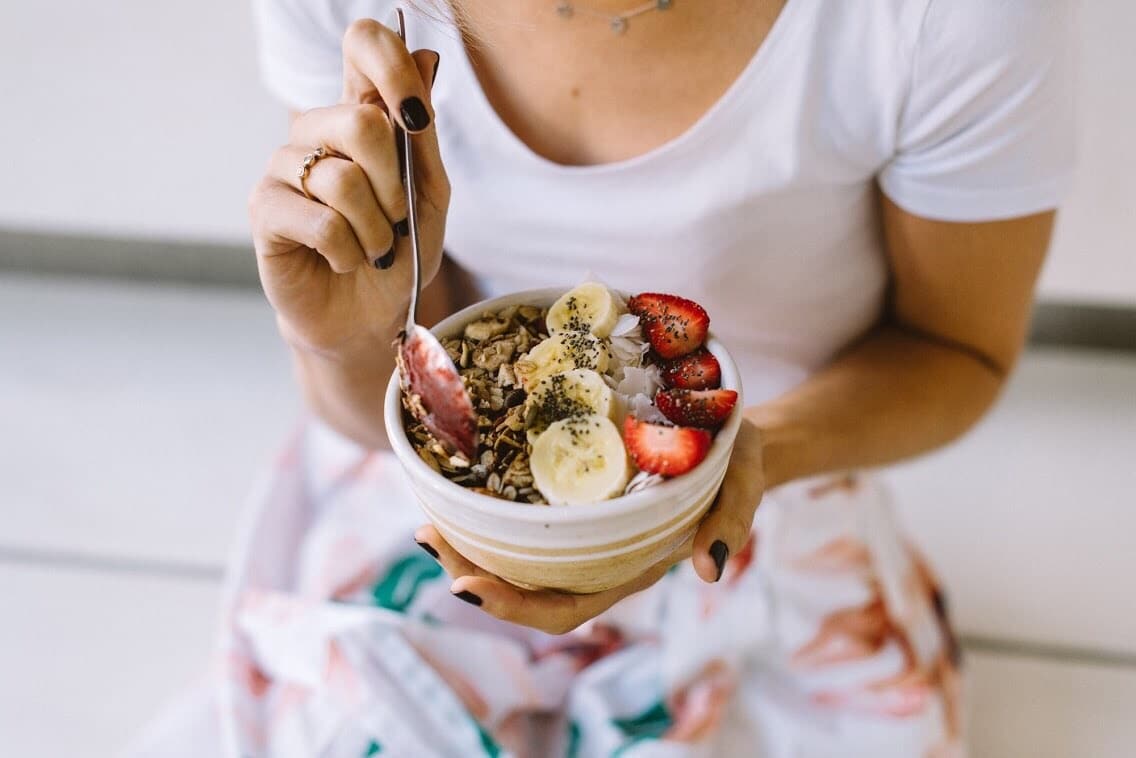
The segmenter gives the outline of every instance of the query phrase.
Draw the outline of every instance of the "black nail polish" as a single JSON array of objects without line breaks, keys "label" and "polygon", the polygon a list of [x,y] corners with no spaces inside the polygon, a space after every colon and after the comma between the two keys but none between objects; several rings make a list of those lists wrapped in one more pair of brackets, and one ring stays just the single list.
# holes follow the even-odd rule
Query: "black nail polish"
[{"label": "black nail polish", "polygon": [[483,604],[482,598],[467,590],[462,591],[454,594],[455,597],[473,605],[479,607]]},{"label": "black nail polish", "polygon": [[435,559],[439,559],[439,553],[428,543],[416,540],[415,539],[416,544]]},{"label": "black nail polish", "polygon": [[400,112],[404,123],[409,130],[415,132],[423,130],[430,124],[430,117],[423,102],[418,97],[409,97],[402,101],[400,108]]},{"label": "black nail polish", "polygon": [[729,554],[729,548],[722,540],[715,540],[709,548],[709,553],[714,561],[717,571],[716,581],[720,580]]},{"label": "black nail polish", "polygon": [[404,237],[408,237],[410,233],[409,226],[409,218],[404,218],[404,219],[394,224],[393,228],[397,235]]},{"label": "black nail polish", "polygon": [[431,83],[431,88],[436,81],[437,74],[440,62],[440,55],[437,55],[435,63],[433,69]]},{"label": "black nail polish", "polygon": [[395,255],[394,249],[393,248],[382,256],[374,261],[374,266],[380,270],[386,270],[393,266]]}]

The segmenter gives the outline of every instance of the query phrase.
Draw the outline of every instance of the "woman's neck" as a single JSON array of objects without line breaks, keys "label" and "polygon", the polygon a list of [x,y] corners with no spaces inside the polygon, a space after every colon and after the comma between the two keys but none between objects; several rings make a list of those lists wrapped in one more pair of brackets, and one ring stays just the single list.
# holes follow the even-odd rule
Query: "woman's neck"
[{"label": "woman's neck", "polygon": [[[675,0],[669,10],[648,12],[632,19],[625,33],[615,35],[603,19],[577,13],[568,19],[556,13],[557,0],[497,0],[494,4],[454,0],[470,56],[485,94],[504,122],[533,151],[557,163],[576,165],[615,162],[647,152],[682,134],[720,98],[754,56],[787,0]],[[578,6],[617,13],[637,6],[635,0],[581,0]]]}]

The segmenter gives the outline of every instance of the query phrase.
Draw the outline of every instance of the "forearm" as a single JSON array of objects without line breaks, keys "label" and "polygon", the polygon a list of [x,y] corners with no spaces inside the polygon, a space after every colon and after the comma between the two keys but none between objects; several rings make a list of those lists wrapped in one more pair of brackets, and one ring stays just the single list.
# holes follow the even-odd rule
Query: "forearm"
[{"label": "forearm", "polygon": [[746,409],[746,417],[762,431],[767,486],[775,486],[799,478],[831,471],[886,464],[936,448],[960,436],[974,424],[993,403],[1003,383],[1003,372],[976,353],[891,326],[880,327],[800,386],[774,401]]},{"label": "forearm", "polygon": [[394,354],[391,345],[397,335],[397,328],[391,328],[388,340],[376,339],[372,345],[360,348],[349,355],[326,355],[292,347],[293,363],[308,407],[333,429],[369,449],[384,449],[390,447],[385,432],[383,407],[387,383],[395,368]]}]

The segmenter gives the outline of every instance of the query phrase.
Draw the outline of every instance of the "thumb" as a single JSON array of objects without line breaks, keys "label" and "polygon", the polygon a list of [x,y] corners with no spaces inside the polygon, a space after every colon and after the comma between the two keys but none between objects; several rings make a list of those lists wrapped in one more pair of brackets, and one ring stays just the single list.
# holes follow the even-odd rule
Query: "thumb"
[{"label": "thumb", "polygon": [[433,85],[436,79],[437,72],[440,61],[440,54],[434,50],[426,49],[422,49],[411,53],[423,82],[426,84],[427,88],[432,90]]},{"label": "thumb", "polygon": [[764,487],[760,432],[751,422],[743,421],[738,433],[724,480],[715,502],[697,530],[693,546],[693,560],[695,571],[704,581],[715,582],[720,579],[728,557],[740,551],[749,538],[755,513],[762,498]]}]

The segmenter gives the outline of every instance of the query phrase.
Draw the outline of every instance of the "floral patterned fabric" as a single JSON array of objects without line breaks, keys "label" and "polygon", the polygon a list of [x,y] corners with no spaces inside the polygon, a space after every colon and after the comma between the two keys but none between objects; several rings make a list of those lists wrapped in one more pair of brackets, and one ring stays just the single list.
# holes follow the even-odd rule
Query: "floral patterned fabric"
[{"label": "floral patterned fabric", "polygon": [[683,563],[653,587],[619,604],[572,634],[556,637],[497,621],[451,596],[447,576],[410,536],[423,519],[391,453],[369,453],[312,423],[289,446],[259,493],[242,534],[223,609],[221,653],[211,680],[149,729],[130,751],[131,756],[419,757],[614,758],[732,756],[767,758],[849,756],[942,758],[961,755],[959,652],[947,624],[942,596],[927,566],[900,536],[880,484],[853,475],[796,483],[767,493],[747,547],[731,558],[720,584],[706,585]]}]

